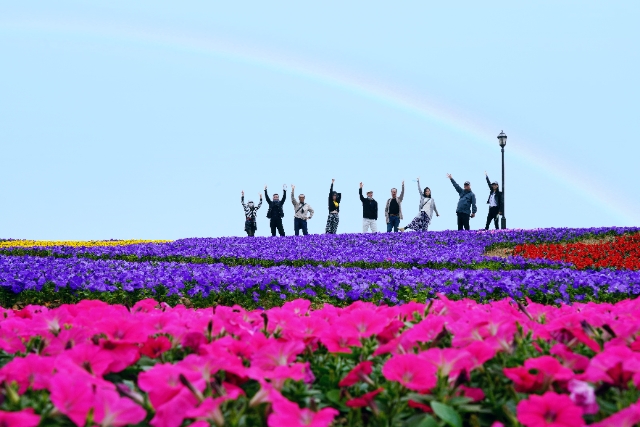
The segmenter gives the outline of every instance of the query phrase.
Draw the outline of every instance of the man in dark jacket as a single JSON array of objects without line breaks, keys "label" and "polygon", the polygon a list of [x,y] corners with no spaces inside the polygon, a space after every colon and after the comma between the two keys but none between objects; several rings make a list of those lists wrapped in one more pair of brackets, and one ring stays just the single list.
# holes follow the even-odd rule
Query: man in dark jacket
[{"label": "man in dark jacket", "polygon": [[363,233],[367,233],[370,228],[373,233],[377,232],[378,204],[373,198],[373,191],[367,191],[367,198],[363,197],[363,184],[361,181],[359,190],[359,194],[363,207]]},{"label": "man in dark jacket", "polygon": [[451,181],[459,195],[459,199],[456,211],[458,223],[458,230],[470,230],[469,219],[475,217],[475,213],[477,212],[476,199],[474,194],[471,190],[470,183],[468,180],[464,184],[464,189],[459,186],[449,173],[447,176]]},{"label": "man in dark jacket", "polygon": [[278,231],[280,236],[285,236],[284,227],[283,229],[282,219],[284,215],[283,205],[286,200],[286,185],[283,185],[283,196],[280,201],[278,194],[273,194],[273,200],[270,199],[267,192],[267,186],[265,186],[264,192],[266,201],[269,206],[267,216],[270,220],[270,225],[272,236],[276,236],[276,228]]},{"label": "man in dark jacket", "polygon": [[491,182],[485,170],[485,178],[490,190],[490,194],[486,204],[489,204],[489,210],[486,223],[485,230],[488,230],[492,220],[494,221],[495,229],[499,229],[498,215],[502,215],[502,193],[499,189],[498,181]]}]

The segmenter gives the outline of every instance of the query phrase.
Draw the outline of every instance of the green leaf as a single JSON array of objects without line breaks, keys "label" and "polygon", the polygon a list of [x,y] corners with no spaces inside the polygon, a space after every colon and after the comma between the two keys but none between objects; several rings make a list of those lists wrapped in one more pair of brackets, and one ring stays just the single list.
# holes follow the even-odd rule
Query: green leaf
[{"label": "green leaf", "polygon": [[419,415],[412,417],[403,424],[404,427],[439,427],[437,422],[431,415],[426,414],[422,415]]},{"label": "green leaf", "polygon": [[462,427],[462,420],[459,414],[451,407],[445,404],[438,402],[432,402],[431,406],[435,414],[449,425],[452,427]]},{"label": "green leaf", "polygon": [[341,403],[340,394],[340,390],[338,389],[332,389],[334,390],[329,390],[325,395],[328,400],[334,403]]}]

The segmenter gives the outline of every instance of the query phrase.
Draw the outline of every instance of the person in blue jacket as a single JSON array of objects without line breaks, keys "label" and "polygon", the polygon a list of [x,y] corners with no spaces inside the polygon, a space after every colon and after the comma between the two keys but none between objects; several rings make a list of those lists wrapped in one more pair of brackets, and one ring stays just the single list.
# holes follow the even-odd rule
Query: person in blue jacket
[{"label": "person in blue jacket", "polygon": [[446,175],[451,181],[455,189],[459,195],[459,199],[456,210],[457,216],[458,230],[470,230],[469,219],[474,218],[477,211],[476,200],[475,194],[471,190],[470,182],[466,181],[464,184],[464,189],[460,187],[452,177],[450,173]]}]

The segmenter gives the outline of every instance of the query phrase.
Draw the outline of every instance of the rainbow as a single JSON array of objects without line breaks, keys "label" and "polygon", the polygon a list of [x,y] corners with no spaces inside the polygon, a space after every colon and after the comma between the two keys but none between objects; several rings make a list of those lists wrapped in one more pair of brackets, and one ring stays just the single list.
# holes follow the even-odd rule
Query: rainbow
[{"label": "rainbow", "polygon": [[[333,66],[299,58],[272,50],[262,49],[201,35],[188,35],[167,31],[107,25],[103,22],[41,21],[8,22],[0,20],[0,31],[71,35],[85,35],[128,44],[134,43],[187,52],[197,55],[210,55],[287,74],[354,94],[418,117],[448,129],[470,140],[485,144],[495,150],[497,144],[496,135],[501,130],[499,126],[488,127],[468,117],[463,117],[444,106],[400,88],[364,75],[355,74]],[[533,150],[533,145],[517,137],[511,137],[516,143],[510,146],[509,155],[536,166],[570,191],[578,193],[586,202],[595,203],[593,195],[598,193],[597,208],[630,225],[640,222],[639,208],[601,186],[597,181],[582,171]]]}]

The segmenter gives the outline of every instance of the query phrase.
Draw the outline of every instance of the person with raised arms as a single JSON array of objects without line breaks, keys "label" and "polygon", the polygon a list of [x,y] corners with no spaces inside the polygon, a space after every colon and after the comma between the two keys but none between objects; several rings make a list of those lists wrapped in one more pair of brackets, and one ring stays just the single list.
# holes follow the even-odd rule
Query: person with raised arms
[{"label": "person with raised arms", "polygon": [[492,220],[494,221],[495,229],[499,229],[498,215],[502,215],[502,193],[499,189],[499,185],[497,181],[491,182],[486,171],[485,172],[485,178],[490,190],[490,193],[487,202],[489,206],[489,210],[486,223],[485,230],[488,230]]},{"label": "person with raised arms", "polygon": [[335,179],[332,179],[328,200],[328,206],[329,212],[326,226],[325,230],[326,234],[336,234],[337,232],[339,221],[339,214],[341,197],[341,193],[338,193],[333,190]]},{"label": "person with raised arms", "polygon": [[273,200],[270,199],[267,192],[267,187],[265,184],[264,192],[266,201],[269,206],[267,216],[270,220],[270,224],[271,232],[272,236],[276,236],[276,228],[278,231],[280,236],[285,236],[284,227],[283,229],[282,219],[284,215],[283,205],[286,199],[286,183],[283,187],[283,196],[281,200],[279,199],[279,195],[276,193],[273,194]]},{"label": "person with raised arms", "polygon": [[294,207],[294,232],[297,237],[299,233],[301,229],[304,235],[308,235],[307,221],[311,219],[314,215],[314,211],[312,207],[305,202],[305,194],[300,194],[297,202],[294,193],[295,189],[295,185],[292,184],[291,199],[292,203]]},{"label": "person with raised arms", "polygon": [[367,191],[367,198],[363,197],[363,183],[360,181],[359,195],[363,208],[363,233],[367,233],[370,228],[373,233],[377,233],[378,206],[377,201],[373,199],[373,191]]},{"label": "person with raised arms", "polygon": [[404,181],[402,181],[402,189],[401,193],[399,197],[397,197],[397,189],[392,187],[391,192],[391,197],[387,200],[385,208],[385,216],[387,227],[387,232],[395,231],[393,232],[398,232],[398,228],[400,224],[400,220],[403,219],[401,206],[404,195]]},{"label": "person with raised arms", "polygon": [[447,174],[455,189],[459,195],[459,199],[456,210],[457,216],[458,230],[470,230],[469,219],[474,218],[477,211],[476,200],[475,194],[471,190],[470,182],[466,181],[464,184],[464,189],[460,187],[452,177],[451,174]]},{"label": "person with raised arms", "polygon": [[412,229],[416,231],[428,231],[428,227],[433,217],[434,210],[437,216],[439,216],[435,203],[435,202],[431,196],[431,191],[429,187],[425,187],[424,190],[421,190],[420,182],[418,176],[417,183],[420,197],[419,214],[406,226],[398,229],[403,232],[407,229]]},{"label": "person with raised arms", "polygon": [[256,207],[253,202],[254,201],[249,201],[245,206],[244,199],[244,190],[241,193],[241,203],[244,209],[245,215],[245,231],[249,237],[254,237],[257,229],[257,222],[256,220],[257,212],[260,208],[262,203],[262,194],[259,195],[260,201]]}]

